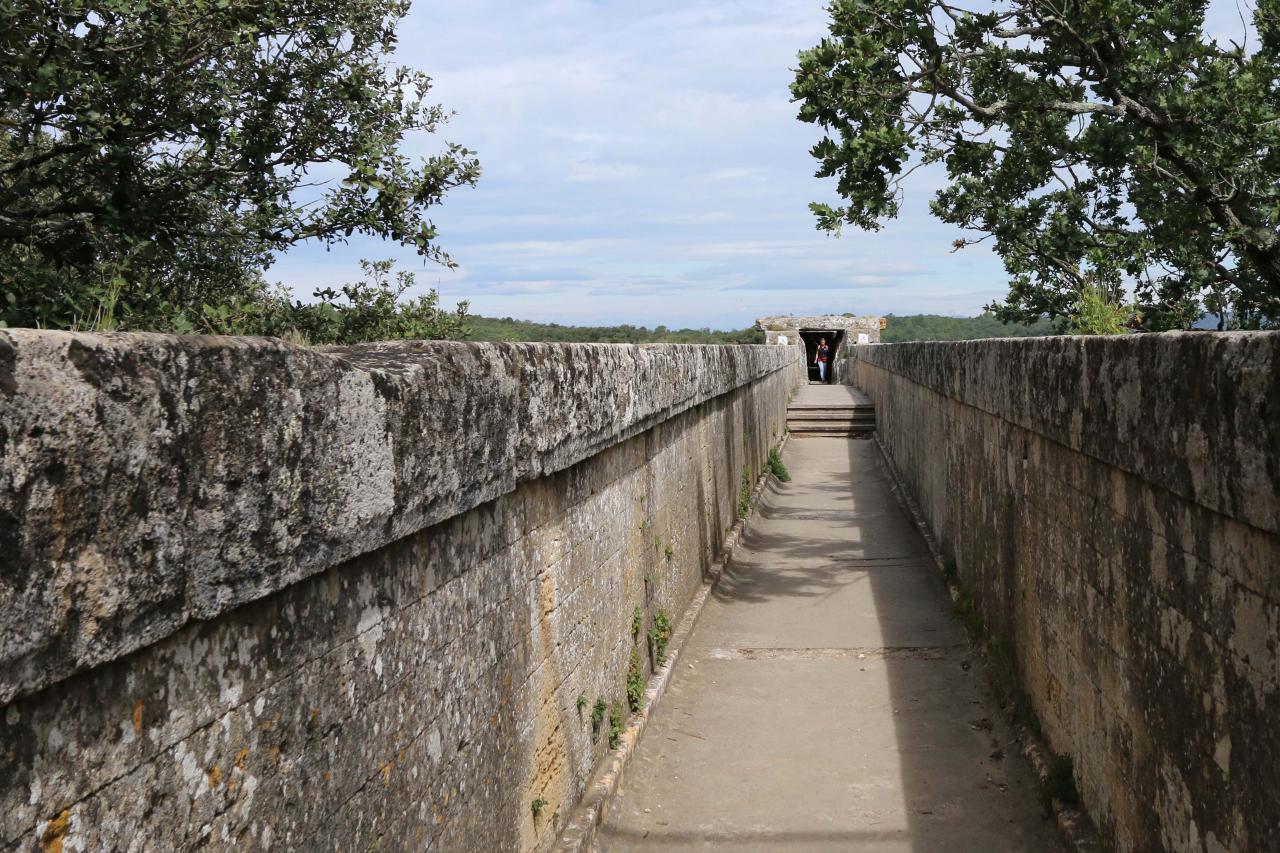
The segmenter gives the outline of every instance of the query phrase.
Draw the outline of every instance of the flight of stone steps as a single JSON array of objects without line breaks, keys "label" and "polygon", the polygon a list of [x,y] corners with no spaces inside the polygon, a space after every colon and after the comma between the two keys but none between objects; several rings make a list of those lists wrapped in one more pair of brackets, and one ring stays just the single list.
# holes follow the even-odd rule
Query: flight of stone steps
[{"label": "flight of stone steps", "polygon": [[793,436],[817,436],[844,437],[869,435],[875,431],[875,407],[870,398],[860,391],[849,386],[812,384],[802,386],[788,407],[787,416],[788,432]]}]

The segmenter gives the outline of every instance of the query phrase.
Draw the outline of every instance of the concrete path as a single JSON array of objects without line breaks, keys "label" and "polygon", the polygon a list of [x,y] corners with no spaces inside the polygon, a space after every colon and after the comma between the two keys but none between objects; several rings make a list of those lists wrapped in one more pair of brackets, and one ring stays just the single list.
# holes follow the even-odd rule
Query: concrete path
[{"label": "concrete path", "polygon": [[636,751],[597,844],[605,851],[710,850],[794,851],[840,850],[977,852],[1061,850],[1052,824],[1042,818],[1034,777],[1015,749],[951,613],[949,599],[921,539],[895,501],[871,440],[794,437],[783,453],[793,481],[769,487],[734,562],[712,595]]}]

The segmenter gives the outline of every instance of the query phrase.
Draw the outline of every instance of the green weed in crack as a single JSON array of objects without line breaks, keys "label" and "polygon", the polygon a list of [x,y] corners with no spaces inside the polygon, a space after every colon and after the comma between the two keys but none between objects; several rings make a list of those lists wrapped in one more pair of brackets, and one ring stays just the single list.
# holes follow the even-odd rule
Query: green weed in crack
[{"label": "green weed in crack", "polygon": [[637,647],[632,647],[626,682],[626,694],[629,708],[633,712],[639,712],[643,705],[643,696],[645,685],[640,655]]},{"label": "green weed in crack", "polygon": [[655,660],[659,665],[664,662],[666,649],[672,634],[672,626],[669,619],[664,611],[659,610],[655,616],[653,625],[649,632],[649,636],[654,645]]},{"label": "green weed in crack", "polygon": [[1070,755],[1062,754],[1053,757],[1041,785],[1041,800],[1047,812],[1051,810],[1052,802],[1056,800],[1068,806],[1077,806],[1080,800],[1074,777],[1073,759]]},{"label": "green weed in crack", "polygon": [[778,448],[774,447],[769,450],[767,465],[772,474],[781,482],[789,482],[790,478],[789,472],[782,460]]},{"label": "green weed in crack", "polygon": [[609,711],[609,737],[608,744],[610,749],[614,749],[618,747],[623,729],[623,716],[620,707],[615,703],[610,706]]},{"label": "green weed in crack", "polygon": [[591,721],[592,719],[592,735],[593,741],[598,738],[608,706],[602,698],[598,698],[593,707]]}]

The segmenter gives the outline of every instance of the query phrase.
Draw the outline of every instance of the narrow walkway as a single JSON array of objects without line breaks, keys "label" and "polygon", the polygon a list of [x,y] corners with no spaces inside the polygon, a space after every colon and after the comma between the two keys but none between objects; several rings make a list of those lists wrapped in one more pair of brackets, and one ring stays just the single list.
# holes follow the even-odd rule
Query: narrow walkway
[{"label": "narrow walkway", "polygon": [[597,843],[605,851],[710,850],[1040,851],[1061,849],[1051,823],[1042,818],[1036,785],[985,690],[980,669],[970,655],[924,544],[895,501],[871,441],[845,438],[792,438],[783,454],[793,481],[769,487],[734,561],[709,601],[631,762]]}]

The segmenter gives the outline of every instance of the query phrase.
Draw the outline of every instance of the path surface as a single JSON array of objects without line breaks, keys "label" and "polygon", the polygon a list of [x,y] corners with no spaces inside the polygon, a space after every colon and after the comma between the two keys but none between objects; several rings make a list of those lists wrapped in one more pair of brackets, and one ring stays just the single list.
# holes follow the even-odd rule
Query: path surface
[{"label": "path surface", "polygon": [[862,390],[846,385],[829,385],[817,383],[802,384],[788,409],[791,410],[809,408],[828,408],[834,405],[865,406],[872,406],[872,401]]},{"label": "path surface", "polygon": [[841,438],[792,438],[783,454],[793,481],[768,488],[735,559],[708,602],[631,762],[597,845],[605,851],[707,850],[1060,851],[1051,823],[1042,819],[1036,785],[990,700],[923,542],[894,499],[872,441]]}]

